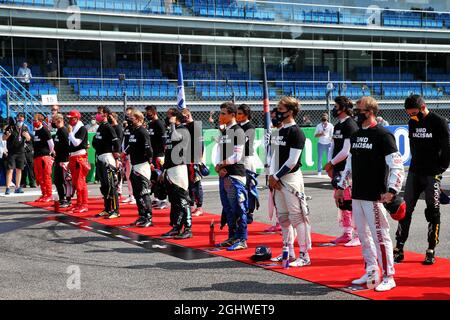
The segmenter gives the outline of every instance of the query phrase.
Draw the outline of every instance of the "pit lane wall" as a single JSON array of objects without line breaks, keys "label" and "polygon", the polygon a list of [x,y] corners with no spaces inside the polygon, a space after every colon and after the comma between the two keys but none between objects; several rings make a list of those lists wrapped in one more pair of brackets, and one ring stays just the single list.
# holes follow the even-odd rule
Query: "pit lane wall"
[{"label": "pit lane wall", "polygon": [[[314,137],[315,127],[303,127],[302,130],[306,137],[305,147],[302,153],[302,168],[303,172],[317,172],[318,162],[317,143],[318,139]],[[397,144],[398,149],[402,155],[403,161],[405,166],[409,166],[410,158],[410,153],[408,133],[408,128],[406,124],[402,126],[388,126],[387,129],[394,134]],[[210,169],[211,175],[217,175],[215,171],[213,162],[217,152],[217,146],[216,139],[219,135],[219,131],[215,129],[208,129],[203,131],[205,148],[206,164]],[[255,157],[257,172],[264,173],[264,160],[265,152],[263,135],[265,131],[261,128],[256,129],[254,148],[258,157]],[[95,178],[95,150],[89,147],[88,154],[88,158],[92,168],[87,177],[87,182],[94,182]],[[5,170],[3,164],[0,169],[0,185],[5,185]],[[95,133],[89,133],[89,141],[91,145]],[[326,158],[324,155],[322,167],[326,164]],[[1,133],[0,140],[1,142]]]}]

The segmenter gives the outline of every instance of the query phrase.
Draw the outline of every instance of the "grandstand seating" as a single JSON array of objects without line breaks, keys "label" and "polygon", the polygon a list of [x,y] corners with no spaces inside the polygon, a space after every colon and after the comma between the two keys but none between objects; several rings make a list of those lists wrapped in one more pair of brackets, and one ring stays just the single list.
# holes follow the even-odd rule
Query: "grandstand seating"
[{"label": "grandstand seating", "polygon": [[[334,9],[318,10],[303,6],[285,4],[277,5],[269,3],[259,4],[248,2],[241,3],[234,0],[179,0],[177,4],[166,5],[164,0],[77,0],[77,5],[83,10],[92,10],[122,12],[130,13],[151,14],[190,15],[198,16],[234,19],[269,21],[279,20],[284,21],[288,20],[303,23],[334,24],[367,25],[371,14],[353,9],[345,9],[338,11]],[[440,29],[445,28],[450,28],[450,14],[441,14],[429,12],[384,10],[381,14],[381,22],[383,26],[391,27],[428,28]],[[56,0],[3,0],[2,3],[27,6],[54,7],[57,2]]]}]

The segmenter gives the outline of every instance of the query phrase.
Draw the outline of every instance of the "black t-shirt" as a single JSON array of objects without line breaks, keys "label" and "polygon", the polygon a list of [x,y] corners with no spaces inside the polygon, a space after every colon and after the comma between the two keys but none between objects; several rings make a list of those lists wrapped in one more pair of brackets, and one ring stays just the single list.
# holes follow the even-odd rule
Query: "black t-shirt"
[{"label": "black t-shirt", "polygon": [[388,155],[398,151],[393,134],[383,127],[377,125],[367,129],[360,129],[350,137],[351,144],[351,148],[350,152],[352,156],[351,160],[352,170],[352,198],[360,200],[375,201],[379,200],[382,194],[387,192],[387,179],[388,169],[385,158]]},{"label": "black t-shirt", "polygon": [[33,147],[34,149],[34,158],[50,155],[50,151],[48,143],[48,141],[52,139],[50,131],[45,127],[43,126],[40,130],[35,130],[34,135]]},{"label": "black t-shirt", "polygon": [[123,134],[123,151],[126,152],[128,146],[131,133],[132,130],[130,126],[128,126],[124,129]]},{"label": "black t-shirt", "polygon": [[96,134],[93,139],[92,144],[96,152],[96,156],[101,155],[107,153],[114,153],[119,151],[119,141],[117,137],[116,132],[110,124],[106,122],[107,123],[101,123],[98,128]]},{"label": "black t-shirt", "polygon": [[[187,164],[189,161],[189,156],[187,152],[190,144],[190,137],[189,132],[184,125],[180,125],[176,127],[177,133],[183,137],[179,140],[175,141],[172,140],[172,131],[168,129],[165,147],[164,162],[164,169],[168,169],[180,165]],[[152,156],[156,157],[156,153]],[[153,147],[153,141],[152,144]]]},{"label": "black t-shirt", "polygon": [[[298,149],[303,150],[305,145],[306,138],[303,132],[297,124],[286,127],[283,127],[275,132],[272,138],[272,150],[276,150],[277,161],[279,161],[278,170],[280,169],[289,158],[291,149]],[[300,156],[298,162],[292,169],[289,173],[297,172],[302,165]]]},{"label": "black t-shirt", "polygon": [[185,126],[189,132],[190,136],[190,140],[191,142],[189,147],[190,159],[190,164],[197,164],[201,161],[204,149],[203,142],[202,125],[201,121],[194,121],[186,124]]},{"label": "black t-shirt", "polygon": [[127,152],[130,156],[130,160],[132,165],[141,164],[141,163],[150,162],[153,154],[152,149],[150,137],[148,131],[142,126],[133,130],[129,131],[130,133]]},{"label": "black t-shirt", "polygon": [[[221,135],[218,143],[218,147],[221,155],[220,160],[224,161],[233,155],[235,147],[239,145],[245,146],[245,134],[243,129],[237,124],[235,124],[228,129],[221,131]],[[227,171],[227,175],[246,176],[246,171],[243,162],[243,158],[239,163],[231,164],[224,167]]]},{"label": "black t-shirt", "polygon": [[54,148],[56,156],[55,157],[55,162],[65,162],[69,161],[69,146],[68,133],[67,128],[63,127],[58,129],[54,137]]},{"label": "black t-shirt", "polygon": [[115,126],[113,126],[114,131],[115,130],[119,143],[119,151],[121,152],[123,137],[124,139],[124,130],[122,126],[123,125],[118,124]]},{"label": "black t-shirt", "polygon": [[250,122],[250,121],[242,125],[240,125],[244,131],[246,139],[245,147],[245,151],[244,155],[247,156],[253,156],[254,154],[254,146],[255,132],[256,128],[253,123]]},{"label": "black t-shirt", "polygon": [[166,129],[163,121],[159,119],[156,119],[156,120],[148,122],[147,127],[150,137],[153,150],[154,157],[163,157],[165,152],[165,147],[164,147],[166,143],[165,139],[166,133]]},{"label": "black t-shirt", "polygon": [[450,158],[448,125],[445,119],[438,115],[430,112],[425,118],[418,122],[411,119],[408,124],[409,128],[409,134],[411,155],[412,155],[409,171],[419,174],[428,175],[436,175],[441,173],[447,169],[449,165]]},{"label": "black t-shirt", "polygon": [[[333,153],[332,157],[334,158],[343,148],[345,139],[350,139],[351,135],[356,132],[359,128],[356,122],[350,117],[345,120],[342,124],[340,121],[335,125],[333,134],[333,138],[334,144]],[[343,171],[345,167],[345,158],[344,160],[334,165],[334,171]]]},{"label": "black t-shirt", "polygon": [[25,138],[21,135],[25,132],[29,132],[28,128],[27,126],[23,124],[19,129],[16,125],[12,126],[8,126],[6,129],[5,127],[5,132],[9,131],[11,132],[11,136],[7,139],[7,146],[8,152],[10,155],[15,154],[19,154],[24,153]]},{"label": "black t-shirt", "polygon": [[78,146],[74,146],[69,139],[69,152],[72,153],[76,152],[80,150],[86,149],[88,144],[88,132],[85,126],[83,126],[78,129],[78,130],[74,135],[75,138],[81,140],[81,142]]}]

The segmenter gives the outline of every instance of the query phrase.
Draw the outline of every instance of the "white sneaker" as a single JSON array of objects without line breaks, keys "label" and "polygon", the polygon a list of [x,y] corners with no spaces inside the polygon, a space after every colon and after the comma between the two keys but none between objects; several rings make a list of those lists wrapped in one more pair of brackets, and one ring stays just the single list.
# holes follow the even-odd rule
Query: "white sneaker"
[{"label": "white sneaker", "polygon": [[311,262],[309,256],[310,255],[301,254],[299,258],[298,258],[294,261],[290,263],[289,264],[290,267],[301,267],[306,266],[311,264]]},{"label": "white sneaker", "polygon": [[377,287],[379,285],[380,281],[379,271],[374,269],[377,267],[375,267],[371,270],[367,270],[367,280],[366,284],[369,289],[373,289]]},{"label": "white sneaker", "polygon": [[375,291],[381,292],[388,291],[396,287],[396,284],[393,277],[388,277],[386,276],[381,283],[377,286],[376,285]]},{"label": "white sneaker", "polygon": [[322,173],[320,172],[316,175],[319,177],[323,176],[322,175]]},{"label": "white sneaker", "polygon": [[[281,253],[279,256],[269,259],[273,262],[282,262],[282,256]],[[289,257],[289,261],[292,262],[294,262],[296,260],[295,255],[293,256],[290,255]]]},{"label": "white sneaker", "polygon": [[368,278],[368,274],[366,273],[360,278],[352,281],[351,283],[355,285],[362,285],[367,283]]},{"label": "white sneaker", "polygon": [[343,245],[347,247],[352,247],[361,246],[361,243],[358,237],[354,238],[345,244]]},{"label": "white sneaker", "polygon": [[134,205],[136,204],[136,201],[134,197],[130,200],[129,204]]}]

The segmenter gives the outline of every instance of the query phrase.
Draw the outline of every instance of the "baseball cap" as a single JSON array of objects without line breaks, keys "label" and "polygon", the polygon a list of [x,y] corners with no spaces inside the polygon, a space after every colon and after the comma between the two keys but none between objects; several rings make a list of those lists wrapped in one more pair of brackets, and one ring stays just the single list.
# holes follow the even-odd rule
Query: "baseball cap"
[{"label": "baseball cap", "polygon": [[250,257],[251,260],[256,261],[261,261],[270,260],[272,256],[271,248],[264,245],[260,245],[262,246],[257,246],[255,249],[255,254]]}]

